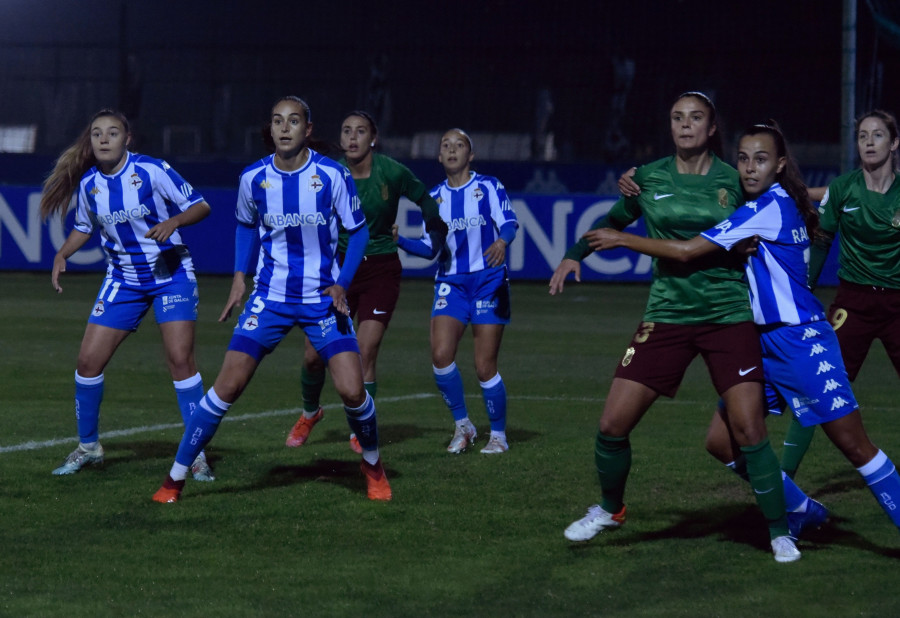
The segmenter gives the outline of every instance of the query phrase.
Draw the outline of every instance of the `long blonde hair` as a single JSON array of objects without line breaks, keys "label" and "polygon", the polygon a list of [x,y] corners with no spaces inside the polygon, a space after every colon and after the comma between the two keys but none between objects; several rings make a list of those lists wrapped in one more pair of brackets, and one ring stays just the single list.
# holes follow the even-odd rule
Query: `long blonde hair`
[{"label": "long blonde hair", "polygon": [[65,216],[74,193],[84,173],[96,164],[91,142],[91,129],[95,121],[102,117],[114,117],[122,123],[126,135],[130,135],[130,125],[126,117],[121,113],[111,109],[103,109],[93,115],[87,126],[73,143],[56,160],[53,170],[44,181],[40,206],[41,217],[45,220],[55,213]]}]

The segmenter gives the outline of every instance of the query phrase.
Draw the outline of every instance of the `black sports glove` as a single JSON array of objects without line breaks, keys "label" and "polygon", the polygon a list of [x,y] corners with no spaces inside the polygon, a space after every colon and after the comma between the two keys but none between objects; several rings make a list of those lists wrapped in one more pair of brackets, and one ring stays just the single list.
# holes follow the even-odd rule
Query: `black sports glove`
[{"label": "black sports glove", "polygon": [[437,248],[443,246],[446,240],[449,230],[447,224],[439,217],[433,217],[426,221],[426,225],[425,228],[431,239],[433,247]]}]

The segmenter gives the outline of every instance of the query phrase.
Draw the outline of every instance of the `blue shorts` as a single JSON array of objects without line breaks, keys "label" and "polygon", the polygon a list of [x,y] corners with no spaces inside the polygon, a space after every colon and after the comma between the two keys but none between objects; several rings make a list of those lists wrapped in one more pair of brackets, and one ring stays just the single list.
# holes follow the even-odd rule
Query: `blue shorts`
[{"label": "blue shorts", "polygon": [[444,315],[455,318],[464,324],[508,324],[510,320],[510,293],[507,269],[504,267],[490,268],[473,273],[444,276],[435,283],[435,290],[432,317]]},{"label": "blue shorts", "polygon": [[87,322],[120,330],[135,331],[152,304],[157,323],[180,321],[196,321],[199,298],[197,282],[182,280],[158,284],[136,286],[106,276]]},{"label": "blue shorts", "polygon": [[228,349],[246,353],[259,361],[274,349],[294,326],[300,326],[314,347],[325,362],[338,353],[348,351],[360,353],[351,318],[335,311],[331,300],[315,303],[286,303],[268,300],[254,294],[248,300],[235,328]]},{"label": "blue shorts", "polygon": [[791,326],[782,326],[760,332],[768,408],[771,413],[779,413],[785,406],[789,407],[801,425],[812,426],[840,418],[856,410],[858,405],[850,385],[834,330],[828,322],[823,321]]}]

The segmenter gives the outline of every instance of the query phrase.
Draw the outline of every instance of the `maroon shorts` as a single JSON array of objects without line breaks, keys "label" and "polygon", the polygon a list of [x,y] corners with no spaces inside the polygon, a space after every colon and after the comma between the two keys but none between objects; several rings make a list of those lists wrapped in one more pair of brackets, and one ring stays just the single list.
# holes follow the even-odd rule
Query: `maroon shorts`
[{"label": "maroon shorts", "polygon": [[387,327],[398,302],[402,272],[402,266],[398,253],[365,256],[362,261],[347,292],[347,297],[351,316],[359,321],[374,320],[382,323]]},{"label": "maroon shorts", "polygon": [[642,322],[616,370],[615,377],[631,380],[642,384],[667,397],[674,397],[687,368],[697,355],[703,356],[716,391],[721,395],[734,385],[746,382],[763,382],[764,378],[758,329],[750,321],[733,324],[715,324],[693,325]]},{"label": "maroon shorts", "polygon": [[848,282],[841,280],[835,298],[828,312],[828,318],[836,332],[844,363],[850,380],[855,380],[871,346],[876,338],[881,340],[894,367],[900,375],[900,289],[868,286]]}]

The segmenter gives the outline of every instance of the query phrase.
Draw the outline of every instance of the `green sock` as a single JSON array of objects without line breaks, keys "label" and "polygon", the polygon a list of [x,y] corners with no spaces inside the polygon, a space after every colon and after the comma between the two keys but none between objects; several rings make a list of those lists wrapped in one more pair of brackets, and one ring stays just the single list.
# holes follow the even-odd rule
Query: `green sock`
[{"label": "green sock", "polygon": [[781,467],[790,478],[793,479],[801,462],[809,447],[815,431],[815,426],[805,427],[801,425],[793,415],[791,417],[791,423],[784,438],[784,448],[781,461]]},{"label": "green sock", "polygon": [[377,380],[372,382],[364,382],[364,387],[365,389],[373,399],[375,399],[377,390]]},{"label": "green sock", "polygon": [[778,461],[767,437],[756,445],[748,446],[742,446],[741,450],[746,459],[748,475],[758,504],[764,516],[767,521],[771,538],[789,535],[785,506],[784,486]]},{"label": "green sock", "polygon": [[311,371],[304,365],[301,370],[301,374],[302,398],[304,411],[311,412],[315,412],[320,406],[320,397],[325,383],[326,373],[324,368],[320,371]]},{"label": "green sock", "polygon": [[595,462],[601,486],[602,494],[601,507],[609,513],[618,513],[624,505],[624,491],[632,460],[632,453],[628,437],[608,437],[598,431],[595,442]]}]

